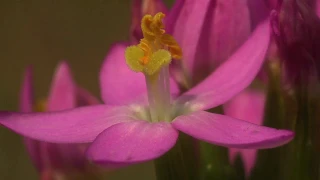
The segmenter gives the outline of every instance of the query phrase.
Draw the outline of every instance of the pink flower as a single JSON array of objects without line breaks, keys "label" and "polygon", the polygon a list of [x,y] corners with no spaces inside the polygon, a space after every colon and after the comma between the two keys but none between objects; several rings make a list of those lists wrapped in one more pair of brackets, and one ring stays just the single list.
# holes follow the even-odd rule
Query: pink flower
[{"label": "pink flower", "polygon": [[[277,9],[273,11],[271,21],[273,25],[273,32],[279,52],[280,57],[284,65],[282,68],[284,69],[285,81],[291,85],[298,85],[305,86],[312,79],[320,80],[320,52],[319,54],[320,46],[320,20],[317,14],[316,8],[314,6],[311,1],[301,1],[287,0],[278,3]],[[314,82],[310,83],[314,85]]]},{"label": "pink flower", "polygon": [[[261,125],[263,121],[264,115],[265,98],[265,94],[262,92],[246,89],[237,95],[230,101],[223,105],[224,107],[224,111],[225,115],[235,118],[240,119],[246,120],[246,121],[254,124]],[[256,159],[257,154],[257,150],[253,149],[239,149],[231,148],[229,151],[229,157],[231,162],[234,163],[237,154],[240,153],[243,159],[244,164],[245,172],[247,176],[250,174],[251,170],[254,166]]]},{"label": "pink flower", "polygon": [[[95,162],[103,164],[128,164],[137,163],[154,159],[164,154],[175,145],[180,131],[201,140],[218,145],[233,148],[251,148],[255,149],[270,148],[282,145],[292,140],[294,133],[287,130],[279,130],[252,124],[245,121],[222,115],[209,113],[204,110],[218,106],[226,102],[249,85],[259,71],[269,44],[270,35],[269,22],[265,21],[258,26],[250,37],[228,60],[223,63],[211,74],[199,84],[180,96],[176,96],[177,90],[176,86],[170,86],[175,81],[170,81],[167,66],[174,54],[167,51],[170,47],[151,50],[150,54],[143,53],[141,47],[135,46],[128,48],[125,53],[126,46],[121,44],[113,46],[103,66],[100,76],[101,92],[104,105],[95,105],[54,112],[32,113],[0,112],[0,123],[18,133],[29,137],[50,142],[67,143],[83,143],[92,142],[87,152],[88,157]],[[158,33],[163,33],[162,29],[163,25],[156,17],[146,17],[150,20],[157,19],[152,23],[157,27],[144,27],[156,35],[155,38],[159,38]],[[146,43],[159,48],[158,44],[152,44],[151,37],[145,32]],[[132,70],[145,72],[143,74],[131,71],[125,65],[126,60]],[[164,39],[157,39],[156,43]]]},{"label": "pink flower", "polygon": [[[80,106],[87,105],[98,104],[98,100],[85,90],[77,86],[73,80],[68,65],[64,62],[58,65],[58,67],[54,76],[47,102],[41,102],[38,105],[34,103],[32,81],[32,72],[31,68],[28,68],[25,74],[21,92],[20,109],[23,112],[32,112],[35,106],[37,111],[56,111],[74,108]],[[24,141],[32,161],[39,172],[43,175],[52,177],[59,173],[71,173],[84,171],[89,167],[89,163],[86,159],[85,154],[86,144],[59,144],[40,141],[25,137]]]}]

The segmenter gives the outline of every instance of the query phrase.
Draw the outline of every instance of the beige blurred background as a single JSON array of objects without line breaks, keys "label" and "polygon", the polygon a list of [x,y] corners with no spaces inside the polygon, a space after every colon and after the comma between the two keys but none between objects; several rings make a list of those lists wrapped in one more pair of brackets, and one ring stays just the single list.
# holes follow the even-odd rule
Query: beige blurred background
[{"label": "beige blurred background", "polygon": [[[36,95],[36,97],[41,98],[46,96],[54,69],[58,62],[62,60],[67,60],[73,71],[74,78],[78,83],[92,92],[99,97],[98,79],[98,75],[101,63],[106,55],[111,44],[118,41],[124,41],[129,38],[130,13],[131,0],[24,0],[2,0],[0,3],[0,81],[1,85],[0,94],[0,110],[17,110],[18,97],[22,75],[26,66],[33,64]],[[3,180],[37,179],[37,175],[35,170],[32,166],[19,136],[8,130],[0,127],[0,179]],[[154,179],[153,167],[152,163],[146,163],[119,170],[115,172],[111,172],[108,179],[129,179],[150,180]],[[173,0],[165,2],[167,5],[171,5]]]}]

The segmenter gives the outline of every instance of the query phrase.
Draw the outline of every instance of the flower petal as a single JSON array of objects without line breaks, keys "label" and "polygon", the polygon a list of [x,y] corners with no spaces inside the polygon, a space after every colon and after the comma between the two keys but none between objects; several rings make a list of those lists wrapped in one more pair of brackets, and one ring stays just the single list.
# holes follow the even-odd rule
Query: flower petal
[{"label": "flower petal", "polygon": [[252,81],[259,71],[263,63],[263,61],[269,45],[270,33],[269,21],[265,21],[259,25],[248,40],[226,61],[213,73],[202,82],[180,97],[178,99],[178,103],[183,103],[189,107],[191,111],[203,110],[218,106],[224,103],[248,86]]},{"label": "flower petal", "polygon": [[66,62],[61,62],[58,66],[52,81],[51,87],[48,99],[48,106],[47,104],[48,111],[55,111],[68,109],[73,108],[76,106],[76,89],[74,81],[73,81],[69,66]]},{"label": "flower petal", "polygon": [[34,99],[33,98],[33,89],[32,72],[32,68],[30,67],[28,67],[25,72],[24,74],[24,78],[22,83],[20,95],[20,111],[23,112],[31,112],[33,108]]},{"label": "flower petal", "polygon": [[[172,27],[173,35],[176,39],[183,49],[184,53],[184,58],[187,57],[193,58],[197,49],[196,47],[198,43],[199,38],[201,34],[202,28],[205,21],[206,14],[209,8],[210,0],[203,1],[178,1],[174,6],[181,6],[181,8],[173,7],[174,11],[173,10],[173,15],[169,14],[168,18],[165,23],[168,24],[169,34]],[[176,19],[173,23],[171,19]]]},{"label": "flower petal", "polygon": [[274,3],[270,1],[272,0],[247,0],[246,3],[248,4],[250,12],[251,21],[252,29],[254,29],[259,23],[265,19],[270,15],[270,11],[276,7],[272,7],[272,3]]},{"label": "flower petal", "polygon": [[[224,114],[231,117],[244,120],[254,124],[261,125],[263,121],[264,116],[265,94],[261,92],[252,90],[244,90],[228,102],[223,105],[224,109]],[[244,164],[245,171],[247,176],[250,174],[252,168],[253,168],[256,161],[256,150],[248,149],[238,149],[230,148],[229,153],[230,162],[234,162],[237,154],[240,153],[242,157]]]},{"label": "flower petal", "polygon": [[240,153],[243,161],[245,172],[246,177],[249,177],[251,173],[252,168],[255,166],[256,159],[257,155],[257,150],[255,149],[244,149],[240,150],[232,148],[230,148],[229,151],[229,158],[231,163],[234,164],[234,160],[235,161],[238,154],[239,153]]},{"label": "flower petal", "polygon": [[[191,81],[188,83],[194,85],[198,83],[211,73],[219,64],[227,59],[248,37],[250,33],[250,19],[248,7],[246,0],[205,0],[199,1],[186,0],[176,2],[166,21],[168,31],[173,33],[174,36],[182,47],[184,56],[182,63],[172,63],[172,70],[179,69],[179,70],[173,74],[178,82],[185,84],[185,81]],[[180,78],[187,76],[192,76],[192,79],[188,79]]]},{"label": "flower petal", "polygon": [[55,112],[31,113],[4,112],[0,112],[0,124],[1,124],[24,136],[35,139],[45,141],[57,143],[81,143],[92,142],[96,137],[100,133],[107,128],[115,124],[128,121],[134,120],[132,114],[134,113],[127,107],[119,107],[103,105],[94,105],[92,106],[82,107],[74,109]]},{"label": "flower petal", "polygon": [[[118,43],[120,44],[116,44],[112,47],[105,60],[100,73],[100,80],[101,94],[103,101],[107,104],[120,105],[127,104],[134,101],[140,96],[146,95],[147,90],[145,80],[143,73],[137,73],[130,70],[126,63],[125,56],[125,50],[127,45],[123,43]],[[171,92],[178,93],[179,90],[177,84],[170,78],[170,84]]]},{"label": "flower petal", "polygon": [[320,1],[318,0],[316,2],[316,13],[319,18],[320,16]]},{"label": "flower petal", "polygon": [[257,125],[223,115],[215,114],[203,111],[199,111],[188,115],[178,116],[172,123],[175,128],[198,139],[214,144],[227,147],[234,148],[245,148],[260,149],[277,147],[287,143],[294,138],[294,133],[290,131],[286,130],[279,130],[267,127]]},{"label": "flower petal", "polygon": [[[33,89],[32,68],[28,67],[25,72],[20,94],[20,111],[23,112],[32,112],[33,108],[34,99],[33,98]],[[24,142],[27,150],[31,158],[33,163],[38,170],[40,170],[42,166],[41,162],[41,158],[39,154],[38,147],[39,143],[36,141],[28,138],[24,138]]]},{"label": "flower petal", "polygon": [[254,124],[261,125],[263,121],[264,116],[265,94],[262,92],[255,90],[251,90],[247,89],[241,92],[229,101],[223,105],[224,110],[224,114],[231,117],[239,119],[242,119],[246,121]]},{"label": "flower petal", "polygon": [[249,36],[251,31],[250,28],[250,19],[248,5],[247,0],[216,0],[214,8],[209,9],[204,26],[203,27],[203,31],[200,38],[200,42],[196,58],[192,61],[193,67],[194,72],[201,71],[200,67],[195,67],[200,63],[197,61],[202,61],[204,66],[211,66],[211,70],[219,64],[224,61],[234,53],[246,40]]},{"label": "flower petal", "polygon": [[[25,145],[33,163],[39,172],[45,171],[49,168],[50,169],[57,169],[65,171],[76,170],[84,170],[87,161],[84,154],[87,144],[63,144],[49,143],[40,141],[25,137],[24,140]],[[97,104],[97,100],[85,90],[79,87],[76,87],[76,92],[72,91],[75,89],[70,74],[68,66],[65,62],[59,64],[59,66],[53,81],[51,92],[50,100],[51,110],[61,110],[64,108],[68,109],[73,107],[75,104],[75,95],[77,98],[77,105]],[[22,112],[32,112],[33,99],[32,97],[33,93],[31,72],[31,68],[28,68],[25,74],[25,79],[22,87],[21,100],[20,100]],[[65,93],[64,90],[68,90]],[[69,96],[73,96],[70,99]]]},{"label": "flower petal", "polygon": [[127,46],[124,44],[115,44],[111,49],[108,54],[105,60],[100,73],[100,80],[101,94],[103,101],[107,104],[124,104],[128,103],[133,99],[140,95],[144,94],[146,91],[146,86],[144,77],[142,73],[137,73],[130,70],[126,63],[125,56],[125,50]]},{"label": "flower petal", "polygon": [[178,0],[175,4],[167,19],[166,18],[167,31],[172,34],[182,48],[183,50],[183,63],[185,63],[187,70],[192,71],[192,64],[198,49],[197,48],[200,37],[206,18],[207,11],[208,11],[211,0],[195,1]]},{"label": "flower petal", "polygon": [[88,91],[85,89],[78,86],[76,88],[77,105],[78,106],[82,106],[98,104],[100,103],[99,100]]},{"label": "flower petal", "polygon": [[117,124],[109,128],[99,135],[89,148],[88,153],[89,158],[95,162],[102,164],[115,163],[137,163],[154,159],[162,155],[172,148],[175,144],[178,137],[178,132],[172,127],[170,123],[164,122],[154,123],[150,123],[146,121],[135,121]]}]

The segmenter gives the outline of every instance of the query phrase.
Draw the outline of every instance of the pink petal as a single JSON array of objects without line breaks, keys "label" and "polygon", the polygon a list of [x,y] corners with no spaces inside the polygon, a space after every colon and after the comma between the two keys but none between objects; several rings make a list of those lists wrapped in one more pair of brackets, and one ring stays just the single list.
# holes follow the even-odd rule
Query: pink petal
[{"label": "pink petal", "polygon": [[172,34],[174,33],[175,28],[175,24],[178,18],[182,8],[184,7],[185,1],[186,0],[176,0],[173,5],[169,12],[166,16],[164,20],[165,25],[165,29],[167,33]]},{"label": "pink petal", "polygon": [[91,94],[90,92],[85,89],[78,86],[79,87],[76,87],[77,106],[82,106],[98,104],[100,103],[98,99]]},{"label": "pink petal", "polygon": [[89,158],[95,162],[103,164],[114,163],[137,163],[154,159],[162,155],[172,148],[175,144],[178,137],[178,131],[172,128],[171,124],[166,122],[152,123],[145,121],[141,120],[139,121],[135,121],[117,124],[109,128],[99,135],[89,148],[88,153]]},{"label": "pink petal", "polygon": [[269,45],[270,36],[270,32],[269,21],[265,21],[259,25],[248,40],[226,61],[213,73],[202,82],[180,97],[178,99],[178,103],[184,103],[190,107],[192,111],[199,110],[203,110],[218,106],[224,103],[230,99],[249,85],[252,81],[259,71],[263,63],[263,61]]},{"label": "pink petal", "polygon": [[33,162],[38,171],[42,172],[51,168],[57,171],[61,171],[80,170],[84,170],[86,164],[85,151],[85,144],[63,144],[49,143],[41,141],[25,138],[25,143],[29,144],[28,151],[31,156]]},{"label": "pink petal", "polygon": [[317,0],[316,3],[316,13],[319,18],[320,16],[320,0]]},{"label": "pink petal", "polygon": [[193,78],[193,83],[197,83],[202,81],[206,77],[218,66],[230,57],[247,39],[251,33],[251,29],[249,11],[247,3],[247,0],[217,0],[214,5],[214,8],[209,8],[198,45],[196,55],[190,63],[191,63]]},{"label": "pink petal", "polygon": [[24,74],[24,78],[22,83],[20,95],[20,111],[23,112],[31,112],[33,108],[33,83],[32,76],[33,76],[32,72],[32,68],[30,67],[28,67],[25,72]]},{"label": "pink petal", "polygon": [[253,29],[262,21],[267,18],[270,14],[270,12],[273,8],[271,4],[272,2],[269,0],[247,0],[246,4],[247,3],[249,7],[251,20],[252,28]]},{"label": "pink petal", "polygon": [[72,108],[76,106],[76,87],[71,74],[69,66],[66,62],[61,62],[58,66],[54,76],[53,79],[48,99],[48,111],[56,111],[61,110],[68,109]]},{"label": "pink petal", "polygon": [[[83,144],[61,144],[49,143],[36,140],[28,138],[24,138],[24,142],[32,161],[40,173],[46,170],[51,168],[57,170],[61,170],[65,171],[78,169],[82,171],[86,164],[86,160],[84,155],[84,151],[87,145]],[[80,101],[83,104],[76,104],[80,105],[97,104],[98,101],[89,93],[85,90],[77,87],[75,92],[74,84],[70,75],[69,69],[67,64],[64,62],[58,66],[57,71],[52,84],[50,100],[51,110],[59,110],[63,109],[74,108],[73,105],[75,105],[76,100]],[[33,92],[32,83],[31,70],[32,69],[28,68],[26,73],[24,82],[22,87],[21,100],[20,100],[22,112],[32,112],[33,98]],[[68,90],[65,93],[64,90]]]},{"label": "pink petal", "polygon": [[[176,17],[172,15],[168,16],[168,27],[170,30],[170,26],[173,25],[173,34],[179,43],[182,48],[183,48],[184,58],[194,58],[195,53],[197,49],[197,45],[200,37],[203,25],[206,19],[205,19],[211,0],[194,1],[186,0],[184,1],[178,1],[175,6],[182,6],[180,7],[173,7],[173,13]],[[175,23],[171,22],[169,18],[176,18]]]},{"label": "pink petal", "polygon": [[[224,114],[231,117],[247,121],[254,124],[261,125],[263,121],[264,116],[265,94],[261,92],[252,90],[244,90],[224,105]],[[256,150],[242,149],[236,149],[230,148],[229,153],[230,162],[234,162],[237,154],[240,153],[244,162],[246,175],[250,174],[251,170],[254,166],[256,159]]]},{"label": "pink petal", "polygon": [[[33,97],[33,81],[32,76],[33,76],[31,67],[28,67],[25,72],[20,94],[20,111],[23,112],[32,112],[34,100]],[[42,167],[40,153],[37,148],[39,143],[35,141],[28,138],[24,138],[24,142],[27,150],[35,166],[39,169]]]},{"label": "pink petal", "polygon": [[242,119],[248,122],[259,125],[262,124],[264,116],[265,94],[264,92],[261,92],[257,90],[251,90],[247,89],[241,92],[229,101],[223,105],[225,115],[233,117],[238,119]]},{"label": "pink petal", "polygon": [[240,153],[242,157],[243,163],[244,163],[245,173],[246,177],[249,177],[252,169],[254,167],[256,160],[257,154],[257,150],[253,149],[237,150],[239,149],[230,148],[229,151],[229,158],[232,164],[236,159],[237,154]]},{"label": "pink petal", "polygon": [[134,72],[128,68],[127,64],[126,64],[124,55],[127,45],[123,44],[114,44],[111,48],[102,66],[100,74],[100,82],[101,94],[103,101],[107,104],[124,104],[128,103],[138,96],[140,96],[146,92],[146,88],[145,79],[142,73],[138,73]]},{"label": "pink petal", "polygon": [[191,114],[187,115],[178,116],[172,123],[175,128],[198,139],[214,144],[227,147],[234,148],[245,148],[260,149],[277,147],[287,143],[293,139],[294,133],[290,131],[286,130],[279,130],[267,127],[255,125],[251,123],[237,119],[232,118],[227,116],[216,114],[211,113],[203,111],[199,111]]},{"label": "pink petal", "polygon": [[185,63],[187,70],[191,71],[193,62],[195,58],[200,37],[206,19],[206,15],[210,5],[211,1],[209,0],[196,1],[188,0],[181,0],[176,2],[172,10],[166,20],[167,28],[168,32],[173,34],[173,35],[183,50],[183,63]]},{"label": "pink petal", "polygon": [[[145,78],[143,73],[137,73],[130,70],[125,61],[124,53],[127,45],[118,43],[120,44],[116,44],[112,47],[105,60],[100,73],[100,78],[101,94],[103,101],[107,104],[120,105],[127,104],[139,98],[139,96],[145,96],[147,91],[146,87]],[[170,83],[171,92],[176,93],[179,91],[177,84],[170,78]]]},{"label": "pink petal", "polygon": [[0,112],[0,124],[1,124],[24,136],[38,140],[59,143],[81,143],[92,142],[96,137],[100,133],[107,128],[115,124],[122,122],[130,121],[134,119],[132,116],[133,112],[127,107],[116,107],[104,105],[95,105],[68,110],[55,112],[33,113]]},{"label": "pink petal", "polygon": [[[246,0],[215,0],[199,1],[187,0],[176,2],[174,7],[168,17],[167,23],[169,32],[173,31],[173,34],[182,48],[184,54],[182,63],[186,66],[181,68],[186,68],[184,71],[191,73],[193,78],[191,83],[195,84],[204,79],[219,64],[225,60],[247,39],[250,33],[250,20],[248,6]],[[182,66],[179,64],[173,64],[173,66]]]}]

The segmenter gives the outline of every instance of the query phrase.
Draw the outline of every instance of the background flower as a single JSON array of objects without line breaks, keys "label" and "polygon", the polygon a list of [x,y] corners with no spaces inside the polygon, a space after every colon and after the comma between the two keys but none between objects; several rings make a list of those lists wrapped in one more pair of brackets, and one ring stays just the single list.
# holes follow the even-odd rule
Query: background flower
[{"label": "background flower", "polygon": [[[98,104],[98,100],[85,90],[77,86],[73,81],[69,67],[66,62],[62,62],[58,66],[52,81],[50,92],[47,101],[41,101],[38,103],[34,103],[33,92],[32,68],[27,68],[21,90],[20,111],[24,112],[32,112],[34,108],[37,111],[59,111],[85,105]],[[42,180],[50,178],[55,179],[59,178],[55,176],[65,176],[73,174],[90,172],[92,166],[86,158],[85,155],[86,144],[57,144],[39,141],[28,138],[24,138],[25,144],[33,163],[39,172]]]}]

